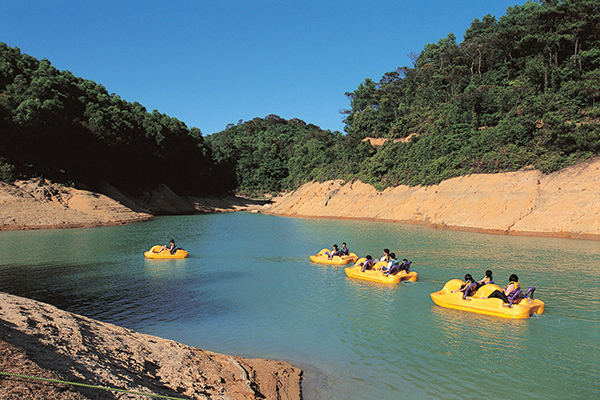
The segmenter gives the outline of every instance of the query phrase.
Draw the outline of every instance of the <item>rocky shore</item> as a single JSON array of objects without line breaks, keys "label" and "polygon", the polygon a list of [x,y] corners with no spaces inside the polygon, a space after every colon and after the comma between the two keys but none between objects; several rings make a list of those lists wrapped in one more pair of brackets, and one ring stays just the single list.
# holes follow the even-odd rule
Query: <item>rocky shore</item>
[{"label": "rocky shore", "polygon": [[0,230],[50,229],[106,226],[126,224],[148,220],[155,215],[168,215],[247,210],[260,208],[265,202],[252,200],[231,196],[223,198],[204,198],[179,196],[164,184],[135,195],[123,193],[107,183],[102,184],[101,192],[93,192],[60,185],[39,178],[26,181],[18,181],[11,184],[0,182]]},{"label": "rocky shore", "polygon": [[147,220],[154,215],[236,211],[253,211],[285,216],[360,219],[420,224],[438,228],[505,234],[560,237],[600,240],[600,156],[577,165],[551,174],[546,174],[533,170],[494,174],[479,174],[454,178],[432,186],[398,186],[379,192],[370,185],[359,182],[328,181],[321,183],[308,183],[294,191],[268,201],[260,201],[231,196],[226,198],[203,198],[178,196],[165,185],[134,196],[122,193],[108,184],[103,184],[101,194],[63,186],[41,180],[22,181],[12,184],[0,183],[0,230],[69,228],[124,224]]},{"label": "rocky shore", "polygon": [[[134,399],[155,398],[134,393],[152,394],[180,399],[218,399],[222,400],[265,399],[301,399],[301,370],[285,362],[229,356],[199,349],[70,313],[47,304],[0,292],[0,399]],[[12,376],[12,374],[79,383],[90,386],[79,386]],[[97,388],[96,386],[120,389],[117,391]]]},{"label": "rocky shore", "polygon": [[600,156],[586,162],[551,174],[543,174],[535,169],[508,173],[472,175],[454,178],[432,186],[399,186],[378,192],[370,185],[359,182],[330,181],[322,183],[308,183],[295,191],[274,199],[272,203],[264,206],[262,212],[286,216],[365,219],[418,224],[439,228],[504,234],[559,237],[600,240]]}]

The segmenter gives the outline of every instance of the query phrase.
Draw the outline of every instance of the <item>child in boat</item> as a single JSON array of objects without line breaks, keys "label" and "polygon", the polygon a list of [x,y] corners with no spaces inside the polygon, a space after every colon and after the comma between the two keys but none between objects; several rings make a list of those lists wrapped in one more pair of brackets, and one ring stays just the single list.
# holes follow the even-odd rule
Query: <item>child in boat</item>
[{"label": "child in boat", "polygon": [[399,272],[404,271],[407,273],[411,272],[410,271],[410,269],[411,261],[410,263],[407,259],[403,259],[403,261],[400,267]]},{"label": "child in boat", "polygon": [[386,273],[386,271],[390,271],[393,267],[398,266],[400,264],[396,257],[395,253],[391,253],[390,252],[389,257],[390,258],[386,266],[381,267],[381,271],[384,273]]},{"label": "child in boat", "polygon": [[478,282],[479,286],[482,286],[486,284],[493,283],[492,271],[491,270],[487,270],[486,269],[484,278],[479,281]]},{"label": "child in boat", "polygon": [[476,292],[479,287],[479,283],[474,280],[471,274],[466,274],[465,277],[465,282],[461,287],[459,291],[462,292],[467,292],[465,296],[471,296]]},{"label": "child in boat", "polygon": [[361,272],[365,272],[365,270],[369,270],[373,269],[374,264],[374,260],[373,260],[371,255],[367,255],[366,257],[366,261],[363,263],[359,263],[359,266],[362,266],[361,271]]},{"label": "child in boat", "polygon": [[169,243],[169,246],[163,245],[161,249],[161,253],[164,250],[168,250],[171,254],[175,254],[178,249],[182,249],[179,247],[175,245],[174,239],[171,239]]},{"label": "child in boat", "polygon": [[401,263],[398,261],[396,259],[395,253],[391,253],[390,255],[393,259],[388,263],[388,267],[390,267],[384,273],[385,276],[394,275],[402,271],[402,270],[406,270],[408,273],[408,267],[410,264],[407,259],[403,259],[403,262]]},{"label": "child in boat", "polygon": [[340,251],[343,254],[341,255],[349,256],[350,252],[345,242],[343,242]]},{"label": "child in boat", "polygon": [[401,264],[395,265],[387,272],[386,271],[386,276],[389,275],[394,275],[403,271],[404,271],[408,274],[410,272],[410,268],[411,262],[406,259],[403,259],[403,261]]},{"label": "child in boat", "polygon": [[386,249],[383,250],[383,254],[384,253],[380,260],[381,261],[390,261],[390,250],[386,248]]},{"label": "child in boat", "polygon": [[337,244],[333,244],[333,249],[331,253],[327,252],[324,253],[327,254],[329,260],[333,259],[334,256],[342,256],[343,254],[339,249]]},{"label": "child in boat", "polygon": [[511,274],[509,278],[509,283],[506,289],[502,291],[500,290],[496,290],[489,295],[488,298],[498,298],[502,299],[504,303],[510,303],[511,294],[520,288],[520,284],[518,280],[518,276],[515,274]]}]

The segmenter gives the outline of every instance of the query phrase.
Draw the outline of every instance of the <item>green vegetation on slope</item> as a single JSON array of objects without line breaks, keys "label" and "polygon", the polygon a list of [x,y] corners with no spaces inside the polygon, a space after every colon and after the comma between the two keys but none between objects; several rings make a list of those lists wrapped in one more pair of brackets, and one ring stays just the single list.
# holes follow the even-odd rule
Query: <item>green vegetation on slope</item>
[{"label": "green vegetation on slope", "polygon": [[344,149],[347,142],[342,134],[338,132],[325,131],[316,126],[298,119],[286,120],[274,115],[270,115],[265,118],[258,118],[230,127],[224,131],[208,136],[207,141],[213,150],[213,156],[216,162],[232,171],[229,185],[237,188],[239,192],[248,195],[259,195],[265,193],[292,190],[304,183],[314,180],[326,180],[349,174],[346,169],[355,164],[348,159],[343,163],[346,155],[357,154],[358,149]]},{"label": "green vegetation on slope", "polygon": [[347,94],[352,103],[346,119],[348,137],[357,141],[366,137],[403,138],[415,132],[418,136],[409,143],[398,143],[385,146],[372,158],[364,179],[381,184],[431,184],[447,178],[470,173],[508,171],[532,165],[545,172],[553,171],[598,153],[600,148],[600,5],[596,0],[556,0],[511,7],[499,20],[489,15],[473,21],[462,42],[457,44],[452,34],[434,44],[428,44],[415,60],[412,68],[404,67],[388,73],[377,83],[367,78],[354,92]]},{"label": "green vegetation on slope", "polygon": [[40,61],[4,44],[0,43],[0,160],[0,179],[7,181],[34,176],[43,176],[62,183],[76,182],[92,186],[103,180],[130,190],[153,186],[159,183],[166,183],[176,191],[197,193],[221,191],[226,188],[217,185],[218,179],[210,151],[198,128],[188,129],[184,123],[154,110],[151,114],[138,102],[130,103],[113,94],[109,94],[103,86],[92,81],[75,77],[69,71],[59,71],[44,59]]},{"label": "green vegetation on slope", "polygon": [[[551,172],[598,154],[600,150],[600,7],[596,0],[556,0],[528,3],[510,8],[499,20],[489,15],[473,21],[459,45],[452,34],[426,47],[414,60],[414,67],[403,67],[385,74],[379,82],[367,79],[354,91],[348,94],[350,109],[346,111],[346,135],[322,131],[313,126],[298,126],[275,117],[247,122],[210,136],[209,141],[219,161],[226,160],[236,171],[238,189],[246,194],[294,188],[307,180],[358,179],[380,188],[401,184],[434,184],[452,177],[473,173],[511,171],[531,166],[546,172]],[[367,137],[399,139],[410,137],[406,142],[391,140],[376,150],[361,140]]]},{"label": "green vegetation on slope", "polygon": [[[345,112],[346,134],[328,131],[296,119],[288,120],[272,115],[231,126],[204,139],[199,130],[156,111],[149,113],[138,102],[128,103],[96,83],[54,69],[47,60],[38,61],[0,43],[0,181],[40,174],[59,182],[75,181],[90,184],[103,180],[132,189],[166,183],[178,192],[219,194],[230,190],[249,195],[291,190],[308,181],[336,179],[365,181],[380,189],[393,185],[429,185],[463,174],[512,171],[531,166],[549,173],[600,153],[600,5],[597,0],[547,0],[511,7],[499,20],[490,15],[473,21],[460,44],[452,34],[428,45],[414,59],[414,65],[386,73],[378,83],[368,78],[349,94],[350,106]],[[363,140],[368,137],[391,139],[376,149]]]}]

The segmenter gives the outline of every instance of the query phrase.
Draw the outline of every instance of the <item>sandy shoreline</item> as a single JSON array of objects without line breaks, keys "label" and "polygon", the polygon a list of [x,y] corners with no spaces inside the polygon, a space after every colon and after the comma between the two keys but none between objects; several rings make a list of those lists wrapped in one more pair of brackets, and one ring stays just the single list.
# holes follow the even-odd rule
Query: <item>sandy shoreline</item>
[{"label": "sandy shoreline", "polygon": [[359,182],[328,181],[321,183],[308,183],[294,191],[267,201],[252,200],[234,196],[219,198],[182,197],[174,193],[165,185],[134,196],[123,193],[108,184],[103,185],[102,193],[95,193],[38,180],[23,181],[10,184],[0,183],[0,230],[45,229],[110,226],[146,221],[156,215],[165,215],[244,211],[250,211],[289,217],[369,220],[422,225],[440,229],[515,235],[600,240],[600,156],[580,164],[551,174],[533,170],[494,174],[480,174],[454,178],[432,186],[398,186],[379,192],[370,185]]},{"label": "sandy shoreline", "polygon": [[423,225],[435,228],[499,234],[600,240],[600,156],[577,165],[551,174],[546,174],[533,170],[494,174],[479,174],[454,178],[432,186],[398,186],[379,192],[370,185],[359,182],[328,181],[321,183],[308,183],[296,190],[268,201],[251,200],[233,196],[217,198],[181,197],[164,185],[134,196],[123,193],[105,183],[100,194],[66,187],[41,180],[22,181],[11,184],[0,183],[0,230],[47,229],[117,225],[145,221],[156,215],[188,214],[237,211],[251,211],[291,217],[369,220]]},{"label": "sandy shoreline", "polygon": [[359,182],[328,181],[321,183],[308,183],[295,191],[274,199],[272,203],[262,207],[261,212],[282,216],[372,220],[421,225],[442,229],[511,235],[600,240],[600,156],[584,163],[550,174],[544,174],[535,170],[496,174],[480,174],[454,178],[433,186],[421,187],[398,186],[378,192],[370,185]]},{"label": "sandy shoreline", "polygon": [[73,188],[38,179],[26,181],[18,181],[12,184],[0,182],[0,231],[46,229],[82,228],[122,225],[146,221],[157,215],[173,215],[223,212],[260,209],[265,202],[230,196],[222,198],[179,197],[164,184],[155,189],[149,189],[143,193],[135,195],[124,194],[108,184],[104,184],[100,193]]}]

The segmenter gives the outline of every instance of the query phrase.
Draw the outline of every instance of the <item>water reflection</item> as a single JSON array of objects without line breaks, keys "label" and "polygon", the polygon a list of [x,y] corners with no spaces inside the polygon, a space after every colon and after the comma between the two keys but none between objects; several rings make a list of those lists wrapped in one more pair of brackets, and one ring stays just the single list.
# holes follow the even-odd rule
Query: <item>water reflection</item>
[{"label": "water reflection", "polygon": [[144,259],[144,272],[146,276],[156,279],[163,278],[171,279],[172,277],[185,276],[186,268],[189,264],[189,260],[185,259],[161,260],[155,259]]},{"label": "water reflection", "polygon": [[527,342],[529,320],[499,318],[475,313],[443,308],[435,306],[431,309],[433,319],[437,321],[443,341],[449,346],[453,346],[458,353],[453,355],[459,357],[464,349],[460,347],[466,337],[471,337],[470,345],[476,347],[482,355],[491,354],[506,346],[506,343],[510,343],[513,350],[523,350],[522,344]]}]

